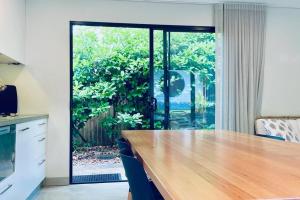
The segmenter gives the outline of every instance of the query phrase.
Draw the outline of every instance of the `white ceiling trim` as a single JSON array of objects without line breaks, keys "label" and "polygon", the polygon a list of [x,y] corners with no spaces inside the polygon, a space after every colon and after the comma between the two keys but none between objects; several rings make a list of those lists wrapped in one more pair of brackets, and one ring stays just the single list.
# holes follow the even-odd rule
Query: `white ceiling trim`
[{"label": "white ceiling trim", "polygon": [[196,4],[205,5],[218,3],[231,2],[251,3],[263,3],[267,5],[268,7],[289,8],[295,8],[300,9],[300,0],[116,0],[119,1],[125,1],[142,2],[161,3],[190,4]]}]

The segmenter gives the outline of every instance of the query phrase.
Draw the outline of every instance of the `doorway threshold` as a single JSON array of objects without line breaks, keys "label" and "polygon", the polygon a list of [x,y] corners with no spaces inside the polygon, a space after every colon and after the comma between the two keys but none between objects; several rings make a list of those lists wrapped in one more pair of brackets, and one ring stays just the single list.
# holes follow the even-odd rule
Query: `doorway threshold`
[{"label": "doorway threshold", "polygon": [[124,182],[120,173],[116,173],[112,174],[105,174],[89,175],[85,175],[73,176],[72,179],[72,183],[75,184],[80,184],[97,183],[102,183],[119,182]]}]

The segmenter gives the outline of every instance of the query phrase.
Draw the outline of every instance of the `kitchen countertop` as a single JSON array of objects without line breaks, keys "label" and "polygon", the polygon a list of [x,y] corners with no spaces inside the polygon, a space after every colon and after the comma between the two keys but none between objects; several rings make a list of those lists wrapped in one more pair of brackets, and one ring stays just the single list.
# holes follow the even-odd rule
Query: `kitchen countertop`
[{"label": "kitchen countertop", "polygon": [[9,125],[22,123],[35,120],[46,118],[50,117],[49,116],[48,114],[29,114],[27,115],[18,115],[14,117],[0,117],[0,126],[5,126]]}]

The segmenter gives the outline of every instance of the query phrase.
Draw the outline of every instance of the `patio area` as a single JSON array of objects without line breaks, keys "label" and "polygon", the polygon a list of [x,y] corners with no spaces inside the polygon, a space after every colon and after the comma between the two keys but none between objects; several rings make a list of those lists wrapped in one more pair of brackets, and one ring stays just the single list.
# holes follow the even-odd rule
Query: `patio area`
[{"label": "patio area", "polygon": [[[94,147],[82,147],[78,149],[73,152],[73,177],[83,176],[108,175],[114,175],[118,174],[120,181],[125,181],[127,180],[123,166],[122,162],[119,156],[119,152],[116,146],[96,146]],[[113,182],[117,180],[108,180],[103,182]],[[102,182],[100,179],[99,182]]]}]

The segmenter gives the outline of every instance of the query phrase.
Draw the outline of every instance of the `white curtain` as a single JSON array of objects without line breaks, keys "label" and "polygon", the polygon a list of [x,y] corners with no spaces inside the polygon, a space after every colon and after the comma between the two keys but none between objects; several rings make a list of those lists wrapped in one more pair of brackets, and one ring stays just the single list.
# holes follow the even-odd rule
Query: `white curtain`
[{"label": "white curtain", "polygon": [[266,10],[265,6],[261,4],[239,3],[226,3],[222,4],[216,4],[214,10],[214,19],[216,30],[216,110],[216,128],[221,129],[237,131],[249,133],[254,133],[254,121],[260,110],[263,82],[265,38],[265,26]]}]

